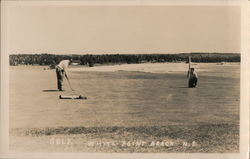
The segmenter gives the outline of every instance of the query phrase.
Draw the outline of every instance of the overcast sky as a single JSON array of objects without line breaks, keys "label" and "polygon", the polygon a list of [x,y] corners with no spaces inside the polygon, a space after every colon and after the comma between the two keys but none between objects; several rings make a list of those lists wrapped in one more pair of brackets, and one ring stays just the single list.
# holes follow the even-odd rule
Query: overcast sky
[{"label": "overcast sky", "polygon": [[224,6],[219,7],[213,6],[153,6],[59,6],[51,6],[12,6],[8,7],[6,25],[8,29],[7,34],[8,51],[10,54],[27,53],[44,53],[67,54],[105,54],[118,53],[122,54],[127,53],[169,53],[192,52],[215,52],[240,53],[240,8],[233,6]]}]

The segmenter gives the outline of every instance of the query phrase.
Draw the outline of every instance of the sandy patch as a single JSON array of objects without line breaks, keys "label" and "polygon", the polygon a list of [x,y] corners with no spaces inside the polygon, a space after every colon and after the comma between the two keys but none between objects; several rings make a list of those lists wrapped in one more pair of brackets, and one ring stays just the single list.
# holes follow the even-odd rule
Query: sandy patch
[{"label": "sandy patch", "polygon": [[[72,71],[91,71],[106,72],[125,71],[137,71],[141,72],[160,73],[170,73],[181,72],[185,72],[188,70],[189,66],[188,64],[184,63],[144,63],[142,64],[129,64],[113,65],[109,65],[103,66],[103,65],[92,67],[73,67],[69,69]],[[197,71],[201,72],[202,71],[210,71],[210,72],[215,69],[217,70],[218,68],[226,66],[239,66],[239,63],[226,63],[222,64],[218,63],[193,63],[192,62],[191,67],[194,67]]]}]

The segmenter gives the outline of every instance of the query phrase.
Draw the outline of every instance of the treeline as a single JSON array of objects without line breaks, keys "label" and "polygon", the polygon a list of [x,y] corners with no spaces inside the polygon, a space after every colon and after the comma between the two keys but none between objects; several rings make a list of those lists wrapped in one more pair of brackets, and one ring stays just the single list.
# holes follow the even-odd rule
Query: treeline
[{"label": "treeline", "polygon": [[65,55],[43,54],[22,54],[10,55],[9,60],[11,66],[20,65],[55,65],[64,59],[73,59],[73,61],[77,62],[82,65],[88,65],[91,67],[97,64],[122,64],[124,63],[129,64],[133,64],[150,62],[154,63],[159,62],[187,62],[189,56],[191,56],[193,62],[201,62],[210,63],[214,62],[218,63],[219,62],[240,62],[240,54],[238,53],[183,53],[178,54],[115,54],[93,55]]}]

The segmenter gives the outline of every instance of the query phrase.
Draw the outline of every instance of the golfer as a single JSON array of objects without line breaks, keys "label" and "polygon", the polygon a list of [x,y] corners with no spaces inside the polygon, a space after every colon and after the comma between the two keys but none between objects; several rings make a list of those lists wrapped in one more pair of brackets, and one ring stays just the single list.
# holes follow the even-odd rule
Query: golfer
[{"label": "golfer", "polygon": [[68,67],[72,62],[72,60],[63,60],[54,68],[56,68],[57,82],[57,86],[59,91],[64,91],[62,88],[63,81],[64,75],[68,81],[68,70],[67,72]]},{"label": "golfer", "polygon": [[195,73],[194,68],[192,68],[188,71],[187,76],[189,79],[189,88],[193,88],[196,87],[198,80],[198,76],[196,72]]}]

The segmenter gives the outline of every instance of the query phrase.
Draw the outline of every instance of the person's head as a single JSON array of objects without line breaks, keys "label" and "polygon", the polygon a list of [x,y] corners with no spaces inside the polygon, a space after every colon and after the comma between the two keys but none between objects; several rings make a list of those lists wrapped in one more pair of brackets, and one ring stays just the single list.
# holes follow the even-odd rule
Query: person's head
[{"label": "person's head", "polygon": [[194,68],[191,68],[191,72],[194,72]]}]

